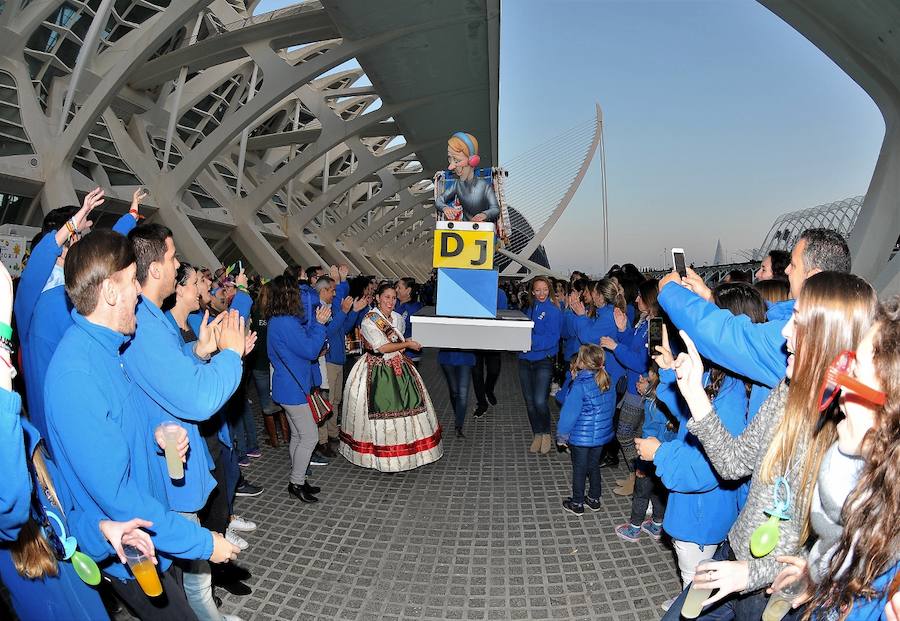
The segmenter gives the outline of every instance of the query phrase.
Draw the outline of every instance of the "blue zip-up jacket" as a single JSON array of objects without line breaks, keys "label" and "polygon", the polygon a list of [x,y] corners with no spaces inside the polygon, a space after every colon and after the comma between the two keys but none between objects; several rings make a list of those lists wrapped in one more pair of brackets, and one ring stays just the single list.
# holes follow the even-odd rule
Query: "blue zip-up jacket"
[{"label": "blue zip-up jacket", "polygon": [[[126,373],[120,351],[127,336],[91,322],[73,311],[74,324],[61,341],[48,370],[44,393],[48,428],[54,445],[57,468],[71,495],[77,510],[84,512],[87,523],[98,523],[103,519],[126,521],[138,516],[153,522],[152,535],[158,554],[160,571],[165,571],[171,563],[171,558],[208,559],[214,549],[211,532],[191,522],[169,508],[164,481],[156,462],[160,451],[152,432],[159,423],[158,410]],[[132,580],[132,575],[109,547],[104,554],[86,550],[107,573],[121,580]]]},{"label": "blue zip-up jacket", "polygon": [[[47,369],[55,350],[66,331],[72,324],[71,315],[72,306],[62,285],[44,290],[63,249],[56,244],[55,231],[46,234],[32,251],[28,263],[22,273],[14,301],[14,311],[22,356],[23,372],[25,379],[29,418],[46,441],[48,437],[44,412],[43,387]],[[137,224],[133,215],[125,214],[114,225],[113,230],[126,236]],[[49,442],[44,442],[51,453]]]},{"label": "blue zip-up jacket", "polygon": [[497,310],[509,310],[509,305],[508,296],[502,289],[498,288],[497,299]]},{"label": "blue zip-up jacket", "polygon": [[622,366],[626,372],[627,382],[627,392],[636,397],[640,396],[637,390],[636,385],[639,378],[648,372],[650,359],[648,348],[648,331],[649,325],[648,321],[643,320],[633,329],[626,326],[626,330],[613,337],[618,339],[618,346],[611,352],[606,349],[606,358],[614,357]]},{"label": "blue zip-up jacket", "polygon": [[564,398],[557,427],[557,436],[560,443],[574,446],[595,447],[608,443],[614,436],[613,416],[615,411],[616,395],[614,386],[602,392],[596,383],[594,371],[580,370],[570,384]]},{"label": "blue zip-up jacket", "polygon": [[[572,355],[576,353],[582,344],[600,344],[601,337],[608,336],[618,341],[620,333],[614,319],[614,305],[608,304],[597,309],[595,317],[591,318],[586,315],[575,315],[574,322],[575,339],[577,343]],[[619,380],[625,374],[625,370],[615,356],[605,353],[605,367],[611,379],[614,388]]]},{"label": "blue zip-up jacket", "polygon": [[332,320],[326,325],[326,336],[329,344],[329,348],[325,357],[327,363],[342,365],[346,362],[345,335],[355,327],[358,313],[351,310],[345,314],[340,307],[340,303],[336,297],[333,307]]},{"label": "blue zip-up jacket", "polygon": [[[35,581],[21,576],[15,568],[10,548],[6,545],[0,545],[0,577],[10,593],[14,610],[21,619],[70,619],[89,621],[108,618],[99,595],[79,578],[70,562],[58,562],[58,574]],[[40,489],[40,483],[30,475],[27,462],[36,451],[41,438],[36,428],[20,415],[21,399],[17,393],[0,390],[0,470],[4,476],[4,485],[0,487],[0,541],[14,542],[30,517],[30,501],[33,489]],[[77,538],[79,550],[103,554],[110,548],[96,524],[84,522],[84,512],[76,511],[64,482],[51,459],[44,458],[48,473],[56,491],[62,510],[51,503],[41,490],[36,495],[45,510],[52,511],[63,521],[67,531]],[[62,534],[53,521],[50,525],[58,535]]]},{"label": "blue zip-up jacket", "polygon": [[[862,598],[856,598],[845,621],[887,621],[885,610],[888,600],[886,592],[900,569],[900,563],[896,563],[873,581],[872,587],[878,595],[870,600]],[[829,618],[817,613],[812,616],[816,620]]]},{"label": "blue zip-up jacket", "polygon": [[644,421],[642,425],[641,438],[648,438],[653,437],[658,439],[663,443],[670,442],[676,438],[676,432],[671,431],[668,427],[669,420],[662,409],[658,405],[657,400],[652,398],[643,398]]},{"label": "blue zip-up jacket", "polygon": [[267,347],[270,359],[274,371],[272,377],[272,399],[282,405],[303,405],[307,403],[307,396],[314,383],[313,368],[326,339],[325,327],[315,320],[304,323],[299,317],[282,315],[269,319]]},{"label": "blue zip-up jacket", "polygon": [[[657,474],[670,492],[663,527],[673,538],[703,545],[715,545],[724,541],[746,498],[748,482],[725,481],[718,476],[696,437],[687,430],[689,411],[678,390],[673,370],[661,369],[657,397],[680,422],[676,438],[660,445],[654,458]],[[727,375],[713,403],[726,429],[736,437],[746,428],[748,403],[743,381]]]},{"label": "blue zip-up jacket", "polygon": [[581,343],[577,337],[575,328],[578,317],[570,308],[566,308],[563,312],[561,335],[563,350],[563,354],[566,361],[570,361],[580,348]]},{"label": "blue zip-up jacket", "polygon": [[791,299],[786,301],[778,302],[773,304],[767,303],[767,311],[766,316],[769,321],[777,321],[781,320],[786,321],[790,319],[795,305],[795,300]]},{"label": "blue zip-up jacket", "polygon": [[537,302],[527,309],[525,314],[534,322],[531,338],[531,347],[529,351],[519,354],[519,359],[531,361],[536,361],[555,356],[558,350],[562,326],[562,311],[548,299],[543,302]]},{"label": "blue zip-up jacket", "polygon": [[439,364],[444,365],[461,366],[474,367],[476,363],[476,358],[474,353],[470,350],[448,349],[440,349],[437,358]]},{"label": "blue zip-up jacket", "polygon": [[242,374],[242,362],[237,353],[229,350],[220,352],[204,365],[193,352],[194,343],[185,345],[177,328],[153,301],[143,297],[137,307],[137,331],[123,355],[126,371],[136,384],[145,392],[157,410],[157,417],[161,419],[173,419],[186,429],[192,449],[188,454],[183,481],[173,482],[168,476],[164,458],[156,461],[164,476],[170,507],[181,512],[197,512],[204,506],[216,483],[210,472],[215,466],[201,434],[198,424],[211,418],[227,401],[239,386]]},{"label": "blue zip-up jacket", "polygon": [[[399,303],[395,306],[394,311],[401,315],[404,320],[404,338],[408,340],[412,338],[412,324],[410,317],[416,313],[424,307],[423,303],[410,301],[411,302]],[[417,361],[421,359],[421,353],[410,349],[404,353],[413,361]]]},{"label": "blue zip-up jacket", "polygon": [[[736,375],[740,375],[771,389],[784,378],[787,364],[786,339],[780,334],[788,319],[771,320],[764,323],[755,324],[745,315],[736,316],[729,311],[704,300],[692,292],[676,283],[669,283],[660,292],[658,302],[679,329],[685,330],[694,342],[702,356]],[[793,310],[793,301],[788,301],[779,306],[779,313],[787,313],[788,306]]]}]

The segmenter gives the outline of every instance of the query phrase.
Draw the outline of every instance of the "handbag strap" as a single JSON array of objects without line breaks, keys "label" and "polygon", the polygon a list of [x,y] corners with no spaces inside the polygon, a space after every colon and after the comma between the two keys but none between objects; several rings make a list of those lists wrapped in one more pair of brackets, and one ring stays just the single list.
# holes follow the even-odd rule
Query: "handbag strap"
[{"label": "handbag strap", "polygon": [[300,387],[303,392],[309,397],[312,393],[312,389],[307,389],[297,376],[296,376],[291,368],[284,360],[280,353],[276,350],[276,355],[281,363],[285,367],[292,377]]}]

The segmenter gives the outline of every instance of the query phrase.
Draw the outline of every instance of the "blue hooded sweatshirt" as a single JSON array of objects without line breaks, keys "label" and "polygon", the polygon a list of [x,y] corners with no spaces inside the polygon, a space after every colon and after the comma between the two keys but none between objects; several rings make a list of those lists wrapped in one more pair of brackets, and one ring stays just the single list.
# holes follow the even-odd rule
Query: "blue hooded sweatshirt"
[{"label": "blue hooded sweatshirt", "polygon": [[557,355],[562,326],[562,312],[549,298],[543,302],[536,302],[524,312],[534,323],[531,338],[531,346],[530,351],[518,354],[519,359],[531,361],[537,361]]},{"label": "blue hooded sweatshirt", "polygon": [[170,507],[177,511],[191,513],[199,511],[205,504],[216,483],[210,472],[215,466],[199,428],[199,423],[208,420],[223,406],[239,386],[242,375],[242,363],[239,355],[231,350],[221,351],[204,364],[193,352],[194,343],[185,345],[177,328],[153,301],[142,297],[137,310],[137,332],[123,354],[126,371],[132,379],[149,397],[148,401],[157,407],[157,418],[174,420],[187,430],[191,448],[184,469],[184,479],[175,483],[169,478],[164,459],[157,459],[157,465],[164,477]]},{"label": "blue hooded sweatshirt", "polygon": [[[95,524],[104,519],[127,521],[137,516],[153,522],[152,537],[158,554],[160,571],[166,571],[173,557],[188,559],[208,559],[213,550],[212,534],[169,508],[164,480],[156,463],[160,452],[152,432],[162,421],[158,409],[126,374],[120,350],[127,340],[126,336],[90,321],[73,311],[74,324],[62,339],[49,367],[44,391],[48,429],[55,448],[55,459],[58,470],[73,499],[76,510],[84,513],[86,522]],[[84,550],[109,574],[123,581],[132,580],[132,576],[108,545],[106,551]]]},{"label": "blue hooded sweatshirt", "polygon": [[649,323],[645,318],[634,329],[627,327],[624,331],[617,334],[618,346],[612,351],[607,350],[607,357],[614,357],[622,366],[626,372],[627,393],[634,398],[640,398],[636,385],[639,378],[648,372],[650,360],[648,348],[648,333]]},{"label": "blue hooded sweatshirt", "polygon": [[[20,342],[28,405],[28,413],[31,421],[45,440],[48,452],[52,452],[48,437],[44,413],[43,386],[50,361],[61,339],[72,323],[71,316],[72,306],[65,292],[62,269],[56,266],[56,261],[62,254],[62,248],[56,244],[55,231],[47,233],[33,249],[19,282],[14,302],[14,311]],[[124,214],[114,225],[113,230],[125,236],[136,226],[135,216]]]},{"label": "blue hooded sweatshirt", "polygon": [[570,382],[564,395],[557,428],[557,436],[560,443],[574,446],[595,447],[608,443],[614,436],[613,419],[615,410],[616,396],[614,386],[602,392],[596,382],[594,372],[582,369]]},{"label": "blue hooded sweatshirt", "polygon": [[[425,306],[421,302],[413,301],[396,304],[394,311],[404,318],[404,339],[412,339],[412,324],[410,317],[415,314]],[[412,350],[408,350],[404,353],[413,361],[418,361],[421,357],[421,353]]]},{"label": "blue hooded sweatshirt", "polygon": [[[0,577],[10,593],[14,609],[21,619],[69,619],[89,621],[108,618],[99,595],[78,577],[71,562],[58,562],[58,575],[35,580],[22,577],[15,568],[10,548],[6,545],[0,545]],[[0,542],[14,542],[30,517],[30,502],[33,489],[40,489],[40,484],[29,473],[27,462],[35,452],[41,438],[37,430],[24,418],[20,416],[21,400],[18,394],[0,389],[0,470],[4,475],[4,485],[0,487]],[[79,550],[88,554],[105,554],[111,548],[102,535],[96,523],[85,522],[83,512],[76,511],[64,482],[52,461],[45,458],[45,464],[63,510],[50,503],[43,491],[36,494],[45,510],[52,511],[62,520],[68,533],[76,537]],[[63,535],[52,520],[51,525],[58,535]]]},{"label": "blue hooded sweatshirt", "polygon": [[[620,334],[614,320],[614,305],[608,304],[597,309],[595,317],[591,318],[586,315],[574,315],[574,330],[577,347],[569,346],[573,351],[572,355],[576,354],[582,344],[600,344],[601,337],[608,336],[618,341]],[[615,387],[621,377],[625,376],[625,370],[615,356],[606,354],[605,359],[605,367],[611,378],[612,386]]]},{"label": "blue hooded sweatshirt", "polygon": [[[696,437],[687,430],[689,411],[678,390],[673,370],[661,369],[657,397],[680,422],[676,439],[661,444],[654,458],[657,474],[670,492],[663,527],[675,539],[703,545],[715,545],[724,541],[746,498],[748,482],[722,480],[717,474]],[[713,403],[719,417],[726,429],[736,437],[746,428],[748,403],[744,382],[731,376],[726,376]]]}]

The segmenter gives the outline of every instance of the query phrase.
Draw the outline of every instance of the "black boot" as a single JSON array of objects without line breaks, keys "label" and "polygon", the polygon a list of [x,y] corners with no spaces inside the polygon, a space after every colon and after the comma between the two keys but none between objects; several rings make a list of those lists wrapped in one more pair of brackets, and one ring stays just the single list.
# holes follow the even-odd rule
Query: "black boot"
[{"label": "black boot", "polygon": [[319,501],[314,495],[305,491],[301,486],[290,483],[288,487],[288,493],[299,500],[304,503],[314,503]]},{"label": "black boot", "polygon": [[300,488],[308,494],[317,494],[321,492],[321,488],[318,486],[311,486],[308,482],[304,482],[304,483]]}]

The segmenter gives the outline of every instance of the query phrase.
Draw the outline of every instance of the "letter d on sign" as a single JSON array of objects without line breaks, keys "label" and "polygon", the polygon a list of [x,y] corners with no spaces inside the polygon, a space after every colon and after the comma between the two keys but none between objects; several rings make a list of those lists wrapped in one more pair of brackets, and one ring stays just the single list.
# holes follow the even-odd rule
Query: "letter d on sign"
[{"label": "letter d on sign", "polygon": [[[446,232],[441,237],[441,246],[440,253],[441,257],[448,258],[457,256],[462,253],[464,245],[463,238],[458,233],[452,232]],[[455,243],[455,247],[451,251],[450,246],[451,239]]]}]

